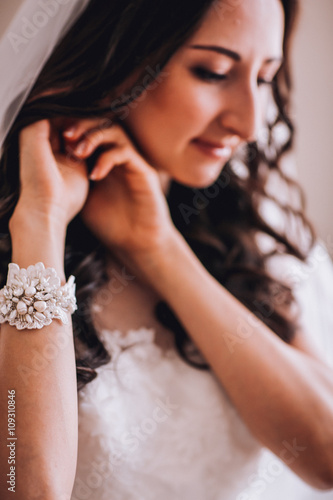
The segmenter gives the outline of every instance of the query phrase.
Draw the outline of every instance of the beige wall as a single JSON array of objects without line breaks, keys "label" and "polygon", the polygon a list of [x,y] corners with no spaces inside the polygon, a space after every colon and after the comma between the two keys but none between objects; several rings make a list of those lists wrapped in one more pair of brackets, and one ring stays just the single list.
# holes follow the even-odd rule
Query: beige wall
[{"label": "beige wall", "polygon": [[333,41],[333,0],[300,0],[302,7],[302,11],[293,53],[295,85],[294,104],[295,116],[298,133],[296,148],[297,167],[300,181],[304,188],[308,199],[308,212],[320,235],[329,247],[330,252],[333,257],[333,126],[333,59],[332,55]]}]

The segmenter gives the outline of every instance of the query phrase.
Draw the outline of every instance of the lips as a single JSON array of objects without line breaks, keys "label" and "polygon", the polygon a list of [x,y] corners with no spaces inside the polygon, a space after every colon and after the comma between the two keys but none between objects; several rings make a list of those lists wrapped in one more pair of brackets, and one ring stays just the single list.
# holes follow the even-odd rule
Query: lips
[{"label": "lips", "polygon": [[229,159],[232,153],[232,148],[229,146],[221,144],[209,142],[198,138],[192,141],[195,146],[203,153],[213,158],[220,159],[225,159],[223,160]]}]

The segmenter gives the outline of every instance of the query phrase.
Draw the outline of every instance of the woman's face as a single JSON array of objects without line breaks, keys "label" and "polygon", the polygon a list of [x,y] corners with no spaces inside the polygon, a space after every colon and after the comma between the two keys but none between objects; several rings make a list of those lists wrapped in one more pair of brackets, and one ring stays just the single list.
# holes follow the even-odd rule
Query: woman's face
[{"label": "woman's face", "polygon": [[123,120],[146,159],[154,168],[186,186],[200,188],[208,186],[214,182],[236,148],[242,143],[254,140],[264,119],[270,88],[270,83],[281,65],[284,24],[284,13],[280,0],[221,0],[213,2],[199,30],[176,52],[163,69],[158,81],[128,108],[128,116]]}]

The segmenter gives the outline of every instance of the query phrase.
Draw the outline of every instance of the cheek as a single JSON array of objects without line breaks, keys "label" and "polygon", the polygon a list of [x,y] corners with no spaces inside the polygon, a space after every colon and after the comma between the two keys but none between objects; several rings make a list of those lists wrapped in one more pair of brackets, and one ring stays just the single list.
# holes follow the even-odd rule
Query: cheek
[{"label": "cheek", "polygon": [[197,132],[206,126],[213,117],[217,107],[217,97],[216,92],[210,87],[201,83],[183,70],[180,75],[169,82],[156,97],[156,101],[157,107],[164,117],[169,126],[176,132],[182,131],[182,135],[191,135],[192,131]]},{"label": "cheek", "polygon": [[140,135],[156,137],[163,132],[164,144],[169,147],[169,141],[173,141],[173,144],[192,139],[205,129],[216,113],[218,102],[218,97],[212,88],[197,81],[190,75],[180,71],[179,75],[172,74],[153,90],[147,91],[145,98],[138,102],[134,109],[130,110],[127,122],[136,132],[140,131]]}]

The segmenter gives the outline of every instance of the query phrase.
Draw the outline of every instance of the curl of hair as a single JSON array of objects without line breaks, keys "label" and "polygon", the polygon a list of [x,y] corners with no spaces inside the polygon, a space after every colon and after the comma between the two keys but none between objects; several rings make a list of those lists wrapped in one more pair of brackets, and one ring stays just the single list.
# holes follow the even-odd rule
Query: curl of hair
[{"label": "curl of hair", "polygon": [[[208,271],[227,289],[249,309],[258,316],[284,341],[290,342],[297,328],[297,319],[290,314],[294,299],[291,288],[270,276],[265,267],[267,259],[275,252],[289,253],[304,261],[308,253],[295,241],[291,241],[289,230],[282,233],[272,227],[261,214],[260,207],[261,201],[269,199],[278,206],[286,221],[297,219],[300,228],[309,234],[309,251],[314,241],[314,232],[304,213],[304,199],[299,185],[284,173],[280,165],[282,156],[291,149],[294,130],[288,115],[289,98],[291,83],[288,60],[288,46],[296,12],[297,0],[282,0],[286,19],[285,48],[285,61],[274,81],[273,94],[277,111],[275,121],[267,125],[268,139],[264,149],[257,143],[249,144],[242,160],[246,175],[239,175],[231,160],[226,166],[217,181],[209,189],[217,193],[203,206],[193,205],[194,198],[207,200],[207,189],[194,190],[173,181],[167,199],[174,223]],[[0,167],[0,282],[4,285],[11,256],[11,245],[8,224],[19,196],[19,133],[25,126],[44,118],[70,117],[74,118],[101,117],[111,118],[134,99],[130,89],[141,83],[149,68],[154,70],[157,76],[173,54],[195,31],[214,2],[205,0],[192,0],[185,8],[180,0],[142,0],[105,3],[101,0],[91,0],[86,10],[58,44],[43,69],[6,139]],[[78,309],[73,316],[74,337],[77,369],[78,391],[97,376],[96,368],[110,362],[110,355],[99,338],[92,319],[93,298],[102,285],[107,282],[105,249],[86,227],[78,215],[68,226],[65,254],[65,272],[76,276]],[[173,332],[178,353],[191,365],[204,369],[209,368],[196,349],[182,325],[167,304],[162,301],[156,307],[155,314],[159,321]],[[266,183],[273,171],[283,182],[299,194],[298,207],[283,204],[267,192]],[[267,255],[261,251],[256,238],[259,233],[269,235],[276,244],[276,250]],[[281,124],[288,130],[288,138],[281,144],[277,144],[274,133]],[[260,305],[264,303],[268,314],[262,315]]]}]

